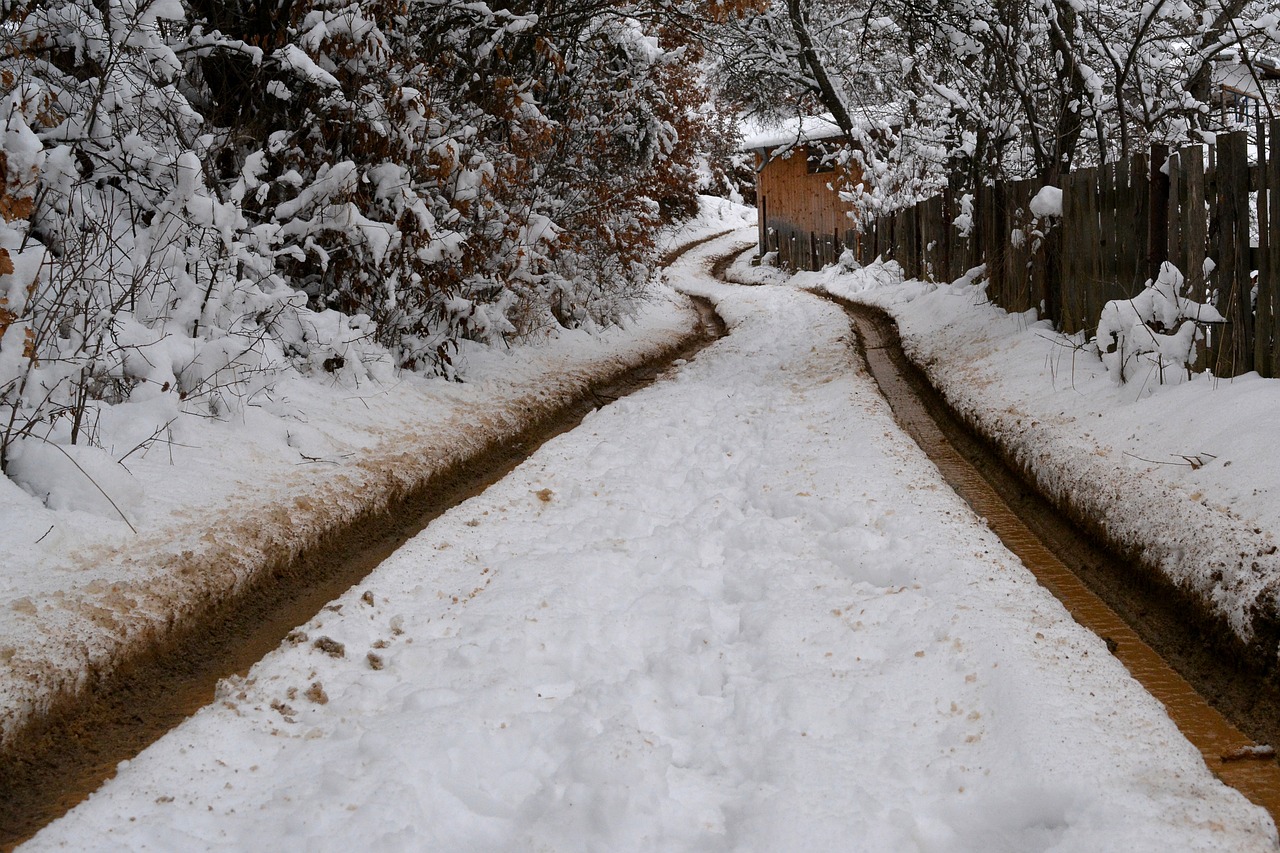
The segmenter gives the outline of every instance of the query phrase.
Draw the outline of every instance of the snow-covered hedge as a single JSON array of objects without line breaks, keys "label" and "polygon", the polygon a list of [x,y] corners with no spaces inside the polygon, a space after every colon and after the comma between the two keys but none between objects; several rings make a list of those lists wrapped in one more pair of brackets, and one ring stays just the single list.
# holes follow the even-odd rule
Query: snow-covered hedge
[{"label": "snow-covered hedge", "polygon": [[462,0],[427,0],[406,16],[401,2],[303,0],[282,6],[271,0],[25,0],[0,10],[0,389],[0,465],[6,472],[30,444],[94,445],[104,407],[145,404],[165,416],[225,416],[269,393],[281,371],[298,371],[355,382],[409,368],[455,375],[451,357],[460,338],[499,342],[564,326],[593,328],[620,321],[651,279],[657,231],[675,212],[693,210],[699,149],[712,126],[690,81],[697,53],[615,3],[587,2],[562,15],[534,15]]}]

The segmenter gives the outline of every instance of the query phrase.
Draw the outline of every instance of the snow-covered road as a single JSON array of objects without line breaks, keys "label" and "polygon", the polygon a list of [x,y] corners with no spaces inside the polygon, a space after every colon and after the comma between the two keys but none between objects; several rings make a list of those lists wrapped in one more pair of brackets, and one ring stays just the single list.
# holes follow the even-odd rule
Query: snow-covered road
[{"label": "snow-covered road", "polygon": [[551,442],[505,480],[441,518],[238,682],[224,684],[217,701],[145,752],[87,802],[35,838],[29,849],[586,850],[1133,851],[1274,850],[1277,838],[1270,817],[1212,778],[1195,750],[1097,639],[1076,625],[954,494],[897,426],[853,355],[844,313],[816,297],[784,288],[731,288],[712,283],[701,269],[724,241],[689,255],[670,272],[675,284],[714,298],[733,332],[669,379],[590,416],[580,428]]}]

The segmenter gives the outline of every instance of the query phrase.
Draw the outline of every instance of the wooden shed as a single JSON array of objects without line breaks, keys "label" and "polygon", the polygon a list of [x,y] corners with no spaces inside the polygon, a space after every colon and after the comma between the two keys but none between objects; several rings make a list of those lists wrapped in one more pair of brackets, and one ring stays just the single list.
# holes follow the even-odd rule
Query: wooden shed
[{"label": "wooden shed", "polygon": [[1267,103],[1274,104],[1280,93],[1280,58],[1262,54],[1252,55],[1247,63],[1236,53],[1227,53],[1213,64],[1212,80],[1215,87],[1211,99],[1218,108],[1221,125],[1226,130],[1242,127],[1252,130],[1252,126],[1268,117]]},{"label": "wooden shed", "polygon": [[845,247],[857,249],[858,233],[849,215],[853,207],[840,199],[836,186],[857,184],[859,174],[849,175],[847,168],[834,163],[830,155],[844,139],[839,127],[827,118],[805,117],[746,137],[743,146],[756,155],[757,203],[759,230],[759,253],[777,252],[779,265],[793,269],[818,269],[837,260]]}]

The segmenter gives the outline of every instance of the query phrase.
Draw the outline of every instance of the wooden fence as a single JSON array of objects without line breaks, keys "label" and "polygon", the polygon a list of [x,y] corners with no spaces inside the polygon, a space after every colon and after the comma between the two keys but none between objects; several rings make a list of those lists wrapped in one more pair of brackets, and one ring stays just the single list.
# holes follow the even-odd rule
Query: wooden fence
[{"label": "wooden fence", "polygon": [[[946,192],[876,221],[844,240],[865,264],[880,256],[898,261],[908,277],[950,282],[980,264],[987,264],[988,297],[1011,313],[1035,309],[1064,332],[1092,334],[1106,301],[1135,297],[1168,259],[1186,275],[1186,296],[1215,306],[1227,322],[1208,325],[1197,367],[1225,377],[1256,370],[1265,377],[1280,376],[1280,304],[1280,119],[1249,132],[1241,131],[1218,136],[1215,145],[1193,145],[1171,152],[1165,146],[1114,163],[1070,172],[1062,182],[1062,215],[1041,222],[1031,214],[1030,201],[1040,187],[1032,181],[999,182],[978,188],[965,211],[955,196]],[[819,249],[810,234],[811,259],[834,254],[834,247]],[[964,235],[954,222],[967,212],[971,226]]]},{"label": "wooden fence", "polygon": [[857,246],[859,236],[856,229],[849,228],[827,234],[822,234],[782,224],[771,227],[764,237],[764,251],[777,252],[779,266],[788,269],[816,270],[837,262],[845,249]]}]

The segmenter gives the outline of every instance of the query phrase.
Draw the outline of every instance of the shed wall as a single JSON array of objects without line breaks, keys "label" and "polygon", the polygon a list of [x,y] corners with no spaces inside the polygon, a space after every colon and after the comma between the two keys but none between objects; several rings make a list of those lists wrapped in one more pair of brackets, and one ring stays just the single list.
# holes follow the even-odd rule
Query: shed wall
[{"label": "shed wall", "polygon": [[799,146],[788,158],[777,157],[764,164],[757,173],[757,202],[760,252],[777,251],[783,266],[802,269],[813,269],[835,261],[844,247],[857,248],[857,232],[847,214],[851,209],[831,186],[838,180],[843,181],[840,171],[809,173],[807,151]]}]

